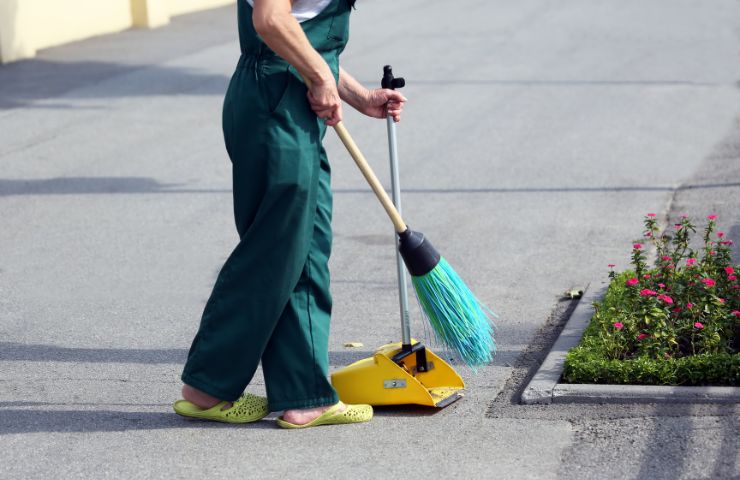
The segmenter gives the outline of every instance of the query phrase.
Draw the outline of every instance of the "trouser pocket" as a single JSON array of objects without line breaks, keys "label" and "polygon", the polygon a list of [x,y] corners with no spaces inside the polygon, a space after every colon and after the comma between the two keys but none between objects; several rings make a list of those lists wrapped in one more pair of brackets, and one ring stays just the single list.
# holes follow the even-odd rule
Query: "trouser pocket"
[{"label": "trouser pocket", "polygon": [[260,69],[260,89],[267,109],[271,114],[283,106],[290,84],[292,75],[289,70],[289,64],[282,62],[267,62],[262,65]]}]

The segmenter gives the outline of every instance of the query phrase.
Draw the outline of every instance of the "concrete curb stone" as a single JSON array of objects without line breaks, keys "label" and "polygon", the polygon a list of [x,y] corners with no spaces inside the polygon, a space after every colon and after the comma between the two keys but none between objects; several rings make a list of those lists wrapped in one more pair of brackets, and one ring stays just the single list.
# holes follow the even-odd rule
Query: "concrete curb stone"
[{"label": "concrete curb stone", "polygon": [[688,403],[740,403],[740,387],[723,387],[713,386],[701,387],[679,386],[612,385],[596,384],[574,384],[560,383],[567,352],[578,344],[593,314],[593,302],[602,298],[608,285],[606,281],[593,281],[584,290],[584,294],[543,362],[521,395],[521,402],[525,404],[578,403]]}]

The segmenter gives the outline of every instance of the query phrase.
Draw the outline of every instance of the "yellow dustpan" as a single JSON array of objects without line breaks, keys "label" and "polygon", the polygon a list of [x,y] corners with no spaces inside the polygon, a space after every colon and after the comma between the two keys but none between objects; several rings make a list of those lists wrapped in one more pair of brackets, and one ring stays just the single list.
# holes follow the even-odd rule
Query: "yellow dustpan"
[{"label": "yellow dustpan", "polygon": [[[451,366],[420,343],[411,339],[405,266],[397,248],[396,250],[402,330],[402,342],[383,345],[370,357],[356,362],[333,373],[330,380],[343,402],[350,403],[365,403],[373,405],[389,405],[416,404],[442,408],[463,397],[464,382]],[[387,119],[393,202],[400,218],[401,209],[395,124],[390,115]],[[405,85],[404,78],[393,78],[391,66],[384,66],[383,88],[399,88]],[[365,160],[352,142],[346,142],[343,135],[349,136],[339,124],[336,129],[358,165]]]},{"label": "yellow dustpan", "polygon": [[333,373],[330,380],[344,403],[367,403],[373,405],[391,405],[414,404],[442,408],[463,397],[464,381],[446,362],[419,343],[413,343],[411,349],[404,350],[404,345],[400,342],[381,346],[371,357],[360,360]]}]

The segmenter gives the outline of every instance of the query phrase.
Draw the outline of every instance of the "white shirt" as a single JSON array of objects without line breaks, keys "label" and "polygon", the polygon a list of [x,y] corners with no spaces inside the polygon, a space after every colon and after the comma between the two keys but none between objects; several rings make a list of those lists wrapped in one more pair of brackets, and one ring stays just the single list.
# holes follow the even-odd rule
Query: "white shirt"
[{"label": "white shirt", "polygon": [[[320,13],[330,4],[332,0],[292,0],[292,9],[291,13],[298,22],[301,23],[316,17]],[[253,0],[245,0],[253,7]]]}]

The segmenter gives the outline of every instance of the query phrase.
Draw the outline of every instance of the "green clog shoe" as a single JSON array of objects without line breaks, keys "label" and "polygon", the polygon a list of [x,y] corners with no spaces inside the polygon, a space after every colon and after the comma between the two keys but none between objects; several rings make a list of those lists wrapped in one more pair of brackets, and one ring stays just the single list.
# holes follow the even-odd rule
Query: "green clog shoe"
[{"label": "green clog shoe", "polygon": [[[373,411],[372,406],[363,404],[353,405],[344,405],[341,401],[331,407],[318,417],[312,421],[301,425],[289,423],[281,418],[277,418],[277,423],[281,428],[292,429],[298,429],[324,425],[332,425],[347,424],[367,422],[373,418]],[[344,411],[340,411],[343,406],[347,407]]]},{"label": "green clog shoe", "polygon": [[178,400],[173,405],[174,412],[182,416],[221,422],[239,424],[258,421],[268,415],[268,402],[266,398],[247,393],[245,393],[228,408],[223,408],[231,402],[223,401],[209,409],[203,409],[186,400]]}]

